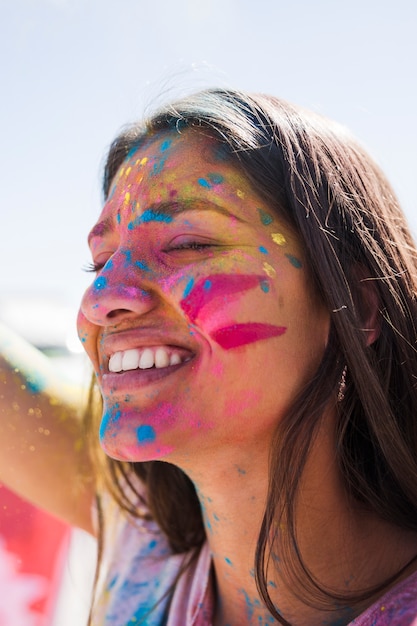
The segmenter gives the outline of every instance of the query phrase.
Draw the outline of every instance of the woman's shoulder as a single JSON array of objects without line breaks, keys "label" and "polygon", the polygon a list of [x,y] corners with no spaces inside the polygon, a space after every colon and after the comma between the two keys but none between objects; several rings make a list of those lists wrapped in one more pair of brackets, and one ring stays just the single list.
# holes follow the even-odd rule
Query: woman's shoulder
[{"label": "woman's shoulder", "polygon": [[417,570],[407,578],[398,583],[363,613],[351,623],[351,626],[417,626]]}]

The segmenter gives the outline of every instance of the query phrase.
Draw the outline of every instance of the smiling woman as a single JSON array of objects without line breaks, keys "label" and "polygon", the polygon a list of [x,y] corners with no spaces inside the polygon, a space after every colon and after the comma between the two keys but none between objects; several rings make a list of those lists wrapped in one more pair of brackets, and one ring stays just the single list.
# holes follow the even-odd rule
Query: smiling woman
[{"label": "smiling woman", "polygon": [[[93,625],[243,626],[279,624],[298,626],[334,625],[417,624],[417,468],[415,319],[416,315],[416,252],[398,203],[382,173],[346,130],[332,122],[271,97],[211,89],[186,98],[121,133],[111,147],[104,172],[104,208],[89,237],[95,278],[83,298],[78,319],[79,334],[93,365],[103,407],[92,391],[86,422],[92,441],[90,456],[66,452],[66,472],[83,466],[85,501],[97,494],[96,526],[101,548],[95,597],[90,620]],[[63,441],[73,441],[78,431],[64,431],[55,418],[55,429]],[[84,506],[73,523],[87,524]]]}]

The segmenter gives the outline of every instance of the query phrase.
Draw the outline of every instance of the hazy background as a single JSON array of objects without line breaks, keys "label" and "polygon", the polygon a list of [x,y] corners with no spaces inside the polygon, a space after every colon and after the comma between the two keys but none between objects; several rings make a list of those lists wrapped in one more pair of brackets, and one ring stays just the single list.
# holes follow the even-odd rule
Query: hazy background
[{"label": "hazy background", "polygon": [[219,85],[269,92],[326,114],[349,126],[379,161],[393,183],[416,233],[417,99],[416,73],[417,49],[417,3],[413,0],[352,0],[345,2],[334,0],[13,0],[0,0],[0,48],[1,82],[0,115],[1,238],[0,249],[0,304],[5,318],[48,331],[59,321],[72,328],[78,301],[90,277],[81,271],[89,259],[85,239],[100,210],[100,166],[107,147],[122,125],[134,119],[155,102],[205,85]]}]

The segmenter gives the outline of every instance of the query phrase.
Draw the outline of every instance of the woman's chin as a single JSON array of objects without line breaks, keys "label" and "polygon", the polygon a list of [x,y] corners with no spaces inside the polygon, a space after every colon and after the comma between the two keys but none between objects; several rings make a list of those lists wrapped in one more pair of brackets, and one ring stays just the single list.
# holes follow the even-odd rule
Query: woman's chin
[{"label": "woman's chin", "polygon": [[172,446],[161,445],[156,441],[140,442],[127,442],[116,436],[110,436],[109,439],[104,435],[100,440],[101,447],[106,455],[117,461],[126,462],[143,462],[155,460],[163,460],[169,456],[173,450]]}]

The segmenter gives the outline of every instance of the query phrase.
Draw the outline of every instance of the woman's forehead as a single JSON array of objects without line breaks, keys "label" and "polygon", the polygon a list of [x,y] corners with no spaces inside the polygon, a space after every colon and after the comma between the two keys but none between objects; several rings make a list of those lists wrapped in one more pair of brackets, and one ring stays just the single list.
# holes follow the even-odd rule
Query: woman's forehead
[{"label": "woman's forehead", "polygon": [[119,205],[122,197],[124,202],[129,203],[135,198],[141,197],[149,202],[157,202],[173,200],[179,194],[213,197],[224,195],[232,199],[242,199],[254,192],[248,179],[230,156],[228,156],[224,147],[213,139],[198,132],[188,130],[184,133],[170,132],[159,133],[149,138],[139,146],[133,148],[119,168],[112,182],[107,199],[106,205]]}]

